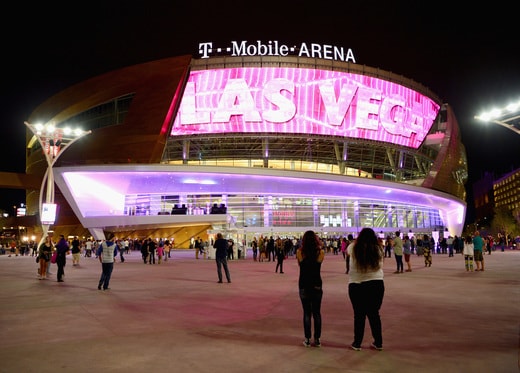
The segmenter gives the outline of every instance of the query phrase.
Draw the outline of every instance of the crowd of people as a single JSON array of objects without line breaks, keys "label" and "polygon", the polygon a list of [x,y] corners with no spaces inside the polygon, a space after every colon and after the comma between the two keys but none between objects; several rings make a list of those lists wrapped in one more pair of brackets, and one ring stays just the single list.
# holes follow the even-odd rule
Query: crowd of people
[{"label": "crowd of people", "polygon": [[[424,258],[424,267],[431,267],[435,254],[447,254],[450,258],[459,253],[463,258],[463,268],[468,272],[484,271],[484,253],[491,254],[492,240],[487,236],[482,237],[479,231],[461,237],[455,236],[442,237],[436,242],[432,236],[426,234],[415,236],[397,231],[383,237],[370,228],[363,228],[355,238],[352,234],[333,238],[324,238],[309,229],[300,237],[263,236],[253,237],[249,245],[252,252],[252,260],[256,262],[274,262],[274,272],[284,274],[284,261],[291,256],[295,257],[299,269],[298,288],[303,314],[303,345],[307,347],[321,347],[323,282],[321,276],[321,266],[327,254],[342,255],[345,262],[345,272],[348,276],[348,296],[354,313],[352,350],[360,351],[362,347],[367,318],[373,340],[370,347],[376,350],[383,350],[382,324],[380,314],[385,291],[383,264],[386,259],[395,261],[395,275],[412,271],[411,257],[415,254]],[[134,240],[117,239],[110,233],[105,240],[79,240],[77,236],[67,240],[62,234],[55,243],[50,235],[34,250],[38,267],[38,279],[49,279],[51,262],[56,264],[56,282],[64,282],[67,257],[71,253],[73,266],[80,266],[81,256],[97,258],[101,265],[101,273],[98,283],[98,290],[108,291],[115,261],[125,262],[125,255],[133,251],[140,252],[144,264],[160,264],[167,261],[173,251],[174,243],[167,240],[147,238]],[[217,273],[217,283],[223,283],[224,277],[231,284],[231,276],[228,260],[233,260],[234,241],[217,232],[214,240],[204,242],[199,236],[195,241],[196,259],[202,254],[205,259],[209,247],[213,247]],[[238,258],[243,258],[240,248]],[[243,241],[241,247],[247,246]]]}]

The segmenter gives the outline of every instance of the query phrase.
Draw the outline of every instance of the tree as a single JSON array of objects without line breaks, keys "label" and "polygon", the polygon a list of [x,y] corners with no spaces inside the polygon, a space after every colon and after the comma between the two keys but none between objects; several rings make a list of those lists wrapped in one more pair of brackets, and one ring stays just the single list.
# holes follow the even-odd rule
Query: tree
[{"label": "tree", "polygon": [[[511,212],[506,206],[502,206],[495,209],[494,214],[493,220],[491,226],[492,231],[496,234],[500,233],[506,237],[506,241],[509,235],[515,236],[520,234],[520,226],[515,220]],[[506,244],[510,244],[507,241]]]}]

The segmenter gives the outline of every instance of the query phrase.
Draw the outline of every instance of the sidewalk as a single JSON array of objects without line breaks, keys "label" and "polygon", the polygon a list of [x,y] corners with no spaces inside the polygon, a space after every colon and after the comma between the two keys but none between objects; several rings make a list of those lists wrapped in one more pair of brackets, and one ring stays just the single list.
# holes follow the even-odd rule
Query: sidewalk
[{"label": "sidewalk", "polygon": [[232,284],[217,284],[215,260],[195,259],[194,252],[175,252],[170,260],[159,265],[143,264],[138,251],[126,256],[126,261],[115,265],[109,292],[96,290],[102,267],[95,258],[81,258],[80,267],[73,267],[71,257],[67,261],[64,283],[56,283],[56,268],[53,264],[51,280],[39,281],[36,275],[37,266],[33,257],[16,257],[0,256],[0,301],[2,347],[0,351],[0,372],[191,372],[300,372],[505,372],[519,372],[520,304],[520,250],[485,254],[485,272],[466,273],[462,256],[434,255],[432,268],[425,268],[422,257],[412,256],[413,273],[395,274],[395,258],[385,260],[385,296],[381,312],[383,326],[384,352],[369,349],[372,340],[367,322],[363,351],[357,352],[349,349],[353,336],[353,313],[347,294],[347,277],[342,256],[327,254],[321,270],[324,283],[322,348],[303,348],[302,311],[297,289],[298,266],[293,256],[284,262],[284,274],[276,274],[274,262],[254,262],[251,258],[229,262]]}]

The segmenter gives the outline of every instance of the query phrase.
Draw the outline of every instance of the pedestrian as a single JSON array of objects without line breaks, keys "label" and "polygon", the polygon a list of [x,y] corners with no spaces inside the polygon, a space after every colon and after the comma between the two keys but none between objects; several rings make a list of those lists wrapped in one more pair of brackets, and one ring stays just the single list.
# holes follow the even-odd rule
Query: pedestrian
[{"label": "pedestrian", "polygon": [[164,256],[164,245],[159,245],[156,250],[157,252],[158,264],[161,264],[163,256]]},{"label": "pedestrian", "polygon": [[123,263],[124,263],[125,260],[124,256],[125,250],[125,245],[124,241],[118,240],[116,244],[117,246],[117,251],[119,252],[120,258],[120,262]]},{"label": "pedestrian", "polygon": [[382,305],[385,290],[384,281],[383,264],[384,252],[373,229],[369,228],[363,228],[354,242],[350,244],[347,250],[351,257],[352,265],[349,277],[348,293],[354,312],[354,340],[350,347],[354,350],[360,351],[364,335],[366,317],[368,319],[372,334],[373,340],[371,347],[379,350],[383,350],[382,327],[379,311]]},{"label": "pedestrian", "polygon": [[85,257],[91,257],[92,255],[93,243],[91,239],[89,238],[88,238],[85,245],[86,245],[85,253]]},{"label": "pedestrian", "polygon": [[260,235],[258,243],[259,253],[259,262],[263,262],[267,259],[266,256],[266,247],[265,238],[262,236],[264,235]]},{"label": "pedestrian", "polygon": [[234,241],[231,239],[229,239],[228,242],[227,255],[227,259],[230,260],[234,260]]},{"label": "pedestrian", "polygon": [[484,262],[483,253],[484,245],[484,241],[480,235],[480,231],[476,231],[473,238],[474,254],[474,262],[475,260],[476,267],[475,271],[484,271]]},{"label": "pedestrian", "polygon": [[50,260],[52,252],[52,242],[50,236],[46,236],[45,240],[40,246],[38,250],[39,270],[39,279],[44,281],[47,277],[47,264]]},{"label": "pedestrian", "polygon": [[154,240],[151,239],[153,238],[148,238],[148,244],[147,246],[149,254],[149,264],[155,264],[155,253],[157,245],[156,244]]},{"label": "pedestrian", "polygon": [[452,250],[453,248],[454,253],[459,254],[457,253],[462,252],[463,244],[463,240],[462,236],[460,239],[456,234],[453,239],[453,245]]},{"label": "pedestrian", "polygon": [[453,238],[450,234],[447,239],[447,241],[449,257],[453,257],[454,255],[454,236]]},{"label": "pedestrian", "polygon": [[395,238],[392,241],[392,248],[394,252],[394,256],[396,261],[397,270],[393,273],[399,274],[397,273],[403,273],[403,242],[400,236],[400,232],[396,230],[395,234]]},{"label": "pedestrian", "polygon": [[113,269],[115,258],[117,255],[117,245],[113,242],[114,235],[110,233],[108,236],[106,241],[102,242],[98,249],[97,254],[99,260],[102,265],[102,273],[98,283],[98,290],[109,290],[109,284],[111,276]]},{"label": "pedestrian", "polygon": [[423,237],[422,244],[423,255],[425,262],[425,267],[431,267],[432,263],[432,251],[431,242],[428,235],[426,233]]},{"label": "pedestrian", "polygon": [[167,238],[164,243],[164,261],[166,262],[170,256],[170,251],[171,249],[170,242]]},{"label": "pedestrian", "polygon": [[283,274],[283,263],[285,258],[285,254],[284,247],[280,245],[279,247],[278,244],[275,248],[276,252],[276,256],[277,260],[275,271],[277,274],[278,270],[279,268],[280,270],[280,274]]},{"label": "pedestrian", "polygon": [[217,233],[217,238],[212,246],[216,249],[215,256],[217,268],[218,283],[222,283],[222,266],[225,272],[226,278],[228,283],[231,283],[231,279],[230,274],[228,267],[227,261],[228,251],[228,240],[224,239],[222,233]]},{"label": "pedestrian", "polygon": [[304,233],[300,248],[297,250],[296,255],[299,266],[299,278],[298,282],[299,294],[303,310],[303,318],[304,338],[303,344],[306,348],[311,346],[311,325],[313,319],[314,321],[314,347],[322,347],[320,342],[322,326],[321,305],[323,294],[321,272],[321,265],[324,259],[325,253],[320,239],[313,231],[309,230]]},{"label": "pedestrian", "polygon": [[386,257],[391,258],[392,239],[390,235],[389,234],[386,238],[385,243],[385,248],[384,253],[385,259]]},{"label": "pedestrian", "polygon": [[410,261],[412,252],[411,247],[411,241],[408,235],[404,235],[403,246],[403,252],[405,261],[407,265],[406,273],[407,272],[411,272],[412,270]]},{"label": "pedestrian", "polygon": [[463,255],[465,264],[465,268],[467,272],[471,271],[472,273],[474,270],[473,264],[474,258],[474,251],[473,238],[471,235],[467,235],[463,245]]},{"label": "pedestrian", "polygon": [[64,235],[60,235],[60,238],[56,245],[57,256],[56,257],[56,263],[58,268],[57,273],[57,282],[64,282],[63,278],[65,274],[64,272],[64,268],[66,264],[66,256],[69,252],[70,248],[68,242],[65,240]]},{"label": "pedestrian", "polygon": [[258,255],[258,245],[257,238],[255,237],[253,237],[253,239],[251,243],[251,245],[253,256],[253,260],[255,261],[259,260],[257,259]]},{"label": "pedestrian", "polygon": [[346,268],[346,274],[349,274],[350,270],[350,257],[347,249],[350,244],[354,241],[354,238],[352,234],[348,234],[347,239],[346,238],[344,242],[342,242],[342,249],[343,251],[343,246],[345,246]]},{"label": "pedestrian", "polygon": [[77,236],[74,236],[73,240],[71,242],[71,252],[73,260],[73,266],[79,266],[80,256],[81,254],[80,241]]},{"label": "pedestrian", "polygon": [[271,235],[267,241],[266,247],[266,251],[269,263],[271,260],[271,255],[272,257],[274,262],[275,254],[275,241],[273,237]]},{"label": "pedestrian", "polygon": [[143,261],[144,261],[144,264],[147,264],[147,262],[149,255],[148,247],[149,239],[144,239],[141,245],[141,249],[140,249]]}]

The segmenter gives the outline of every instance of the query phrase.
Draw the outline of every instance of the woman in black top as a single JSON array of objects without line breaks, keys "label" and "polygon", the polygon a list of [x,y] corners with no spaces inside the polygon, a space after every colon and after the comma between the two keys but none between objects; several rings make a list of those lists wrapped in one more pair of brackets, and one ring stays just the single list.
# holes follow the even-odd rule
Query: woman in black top
[{"label": "woman in black top", "polygon": [[310,347],[311,329],[311,318],[314,318],[314,346],[321,347],[320,341],[322,324],[321,315],[321,301],[323,295],[321,273],[321,264],[324,258],[324,254],[319,237],[312,231],[306,231],[302,239],[301,246],[297,252],[297,258],[300,270],[298,283],[300,299],[302,304],[303,312],[303,322],[305,339],[303,343],[305,347]]}]

